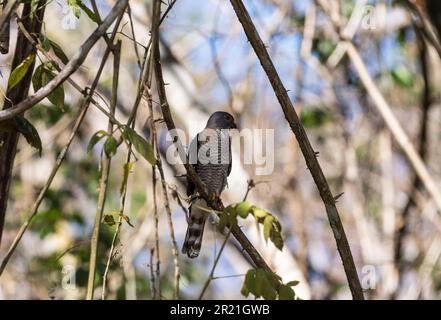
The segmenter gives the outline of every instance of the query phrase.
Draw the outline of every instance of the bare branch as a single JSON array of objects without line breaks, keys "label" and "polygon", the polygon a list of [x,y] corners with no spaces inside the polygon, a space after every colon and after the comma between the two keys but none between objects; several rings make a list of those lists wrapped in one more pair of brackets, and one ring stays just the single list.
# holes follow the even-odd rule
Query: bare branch
[{"label": "bare branch", "polygon": [[334,199],[316,156],[304,129],[292,104],[285,88],[277,72],[264,44],[261,39],[253,22],[241,0],[230,0],[231,3],[258,58],[269,79],[287,120],[296,137],[299,144],[307,165],[312,175],[326,209],[328,217],[337,245],[338,250],[340,254],[353,298],[361,300],[364,299],[362,290],[355,265],[350,248]]}]

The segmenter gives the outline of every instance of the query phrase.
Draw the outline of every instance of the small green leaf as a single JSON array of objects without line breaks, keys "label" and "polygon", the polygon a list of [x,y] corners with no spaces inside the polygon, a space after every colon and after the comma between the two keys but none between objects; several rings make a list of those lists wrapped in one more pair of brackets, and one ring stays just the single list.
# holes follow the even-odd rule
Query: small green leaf
[{"label": "small green leaf", "polygon": [[108,134],[106,131],[102,130],[98,131],[91,137],[91,138],[87,147],[87,152],[90,153],[93,148],[103,137],[108,136]]},{"label": "small green leaf", "polygon": [[42,44],[42,48],[47,52],[50,50],[51,46],[49,40],[45,35],[41,34],[41,35],[40,39]]},{"label": "small green leaf", "polygon": [[250,212],[251,206],[248,202],[244,201],[236,205],[236,211],[239,216],[244,219],[248,216],[249,212]]},{"label": "small green leaf", "polygon": [[104,151],[108,158],[114,155],[115,155],[117,150],[118,144],[116,140],[113,136],[108,136],[104,145]]},{"label": "small green leaf", "polygon": [[123,133],[122,132],[124,139],[125,139],[132,143],[135,148],[150,164],[154,165],[157,163],[152,146],[142,137],[134,130],[127,126],[124,126]]},{"label": "small green leaf", "polygon": [[292,281],[291,281],[286,284],[288,286],[297,286],[300,282],[296,280]]},{"label": "small green leaf", "polygon": [[90,19],[96,23],[99,23],[98,19],[94,12],[89,9],[85,4],[80,1],[77,0],[77,3],[79,7],[83,10]]},{"label": "small green leaf", "polygon": [[244,284],[249,292],[255,295],[256,289],[256,270],[254,269],[250,269],[247,273],[245,279]]},{"label": "small green leaf", "polygon": [[250,292],[248,289],[248,288],[245,283],[242,286],[241,290],[241,294],[245,297],[248,297]]},{"label": "small green leaf", "polygon": [[272,215],[268,215],[265,217],[264,224],[264,237],[265,241],[268,241],[268,239],[270,236],[270,234],[273,229],[273,224],[274,218]]},{"label": "small green leaf", "polygon": [[256,281],[256,294],[257,294],[267,300],[273,300],[276,298],[277,294],[272,277],[263,269],[259,268],[258,270],[257,268]]},{"label": "small green leaf", "polygon": [[128,178],[131,171],[135,163],[136,162],[129,162],[124,164],[124,171],[123,180],[121,184],[120,190],[120,194],[123,194],[124,190],[126,187]]},{"label": "small green leaf", "polygon": [[80,6],[78,4],[79,1],[77,0],[68,0],[68,4],[76,18],[79,19],[81,14]]},{"label": "small green leaf", "polygon": [[280,250],[282,250],[284,245],[284,242],[280,232],[277,232],[273,230],[270,234],[270,239],[276,247]]},{"label": "small green leaf", "polygon": [[35,70],[34,74],[32,78],[32,82],[34,91],[37,92],[42,86],[42,81],[43,65],[39,65]]},{"label": "small green leaf", "polygon": [[20,82],[26,74],[33,62],[35,58],[35,54],[31,54],[25,59],[12,71],[8,81],[8,86],[9,90],[13,88],[18,84],[20,83]]},{"label": "small green leaf", "polygon": [[40,156],[41,156],[42,148],[42,143],[38,133],[34,126],[26,119],[22,116],[15,116],[14,119],[16,123],[17,127],[17,130],[21,133],[22,133],[28,143],[33,147],[38,150]]},{"label": "small green leaf", "polygon": [[309,129],[320,128],[320,127],[325,125],[331,121],[333,119],[332,114],[317,107],[308,107],[301,110],[300,117],[301,122],[304,127]]},{"label": "small green leaf", "polygon": [[281,285],[279,289],[279,300],[294,300],[295,296],[293,289],[290,286],[286,285]]},{"label": "small green leaf", "polygon": [[253,214],[256,218],[257,219],[261,219],[265,218],[268,214],[268,212],[264,210],[254,206],[251,209]]},{"label": "small green leaf", "polygon": [[391,74],[393,78],[400,86],[405,87],[410,87],[413,85],[414,81],[414,76],[410,70],[406,67],[402,65],[400,65],[391,72]]},{"label": "small green leaf", "polygon": [[[46,85],[55,78],[55,74],[49,69],[53,67],[49,61],[47,63],[39,65],[36,69],[33,76],[32,80],[34,91],[36,92]],[[47,97],[50,102],[64,111],[64,89],[63,84],[61,84],[53,90]]]},{"label": "small green leaf", "polygon": [[64,52],[62,48],[58,44],[51,40],[48,40],[50,45],[51,46],[53,50],[55,55],[64,63],[62,64],[67,64],[69,61],[69,59]]}]

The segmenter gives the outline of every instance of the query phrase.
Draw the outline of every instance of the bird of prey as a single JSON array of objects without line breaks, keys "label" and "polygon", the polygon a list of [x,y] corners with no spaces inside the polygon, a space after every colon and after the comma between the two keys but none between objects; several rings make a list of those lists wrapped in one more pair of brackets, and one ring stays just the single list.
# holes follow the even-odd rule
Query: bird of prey
[{"label": "bird of prey", "polygon": [[[226,112],[216,111],[209,118],[205,129],[199,133],[191,142],[188,153],[188,162],[193,165],[196,172],[204,185],[210,197],[218,197],[224,189],[227,184],[227,178],[231,171],[232,162],[231,149],[231,140],[229,130],[237,128],[233,116]],[[187,196],[191,196],[195,199],[191,204],[189,209],[188,226],[186,235],[182,250],[189,258],[196,258],[199,254],[201,247],[205,222],[210,210],[205,200],[197,197],[197,191],[192,181],[187,176]]]}]

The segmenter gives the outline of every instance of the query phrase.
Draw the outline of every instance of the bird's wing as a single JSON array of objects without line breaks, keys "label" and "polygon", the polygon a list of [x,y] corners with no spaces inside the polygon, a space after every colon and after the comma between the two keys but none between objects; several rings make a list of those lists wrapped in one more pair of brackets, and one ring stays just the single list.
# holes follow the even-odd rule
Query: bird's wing
[{"label": "bird's wing", "polygon": [[[195,138],[191,141],[187,156],[187,161],[192,165],[196,172],[197,172],[197,167],[198,163],[197,159],[200,145],[198,137],[199,135],[198,133]],[[195,185],[187,175],[187,196],[192,196],[195,192]]]}]

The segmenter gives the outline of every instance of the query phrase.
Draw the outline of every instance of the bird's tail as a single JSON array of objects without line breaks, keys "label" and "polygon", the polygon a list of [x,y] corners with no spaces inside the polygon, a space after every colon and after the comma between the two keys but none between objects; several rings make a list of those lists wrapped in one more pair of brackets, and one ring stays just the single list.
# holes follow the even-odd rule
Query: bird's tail
[{"label": "bird's tail", "polygon": [[198,199],[190,206],[189,211],[189,217],[188,226],[184,243],[182,249],[182,253],[187,255],[190,258],[195,258],[199,255],[202,243],[204,227],[206,218],[209,214],[208,208],[205,200]]}]

